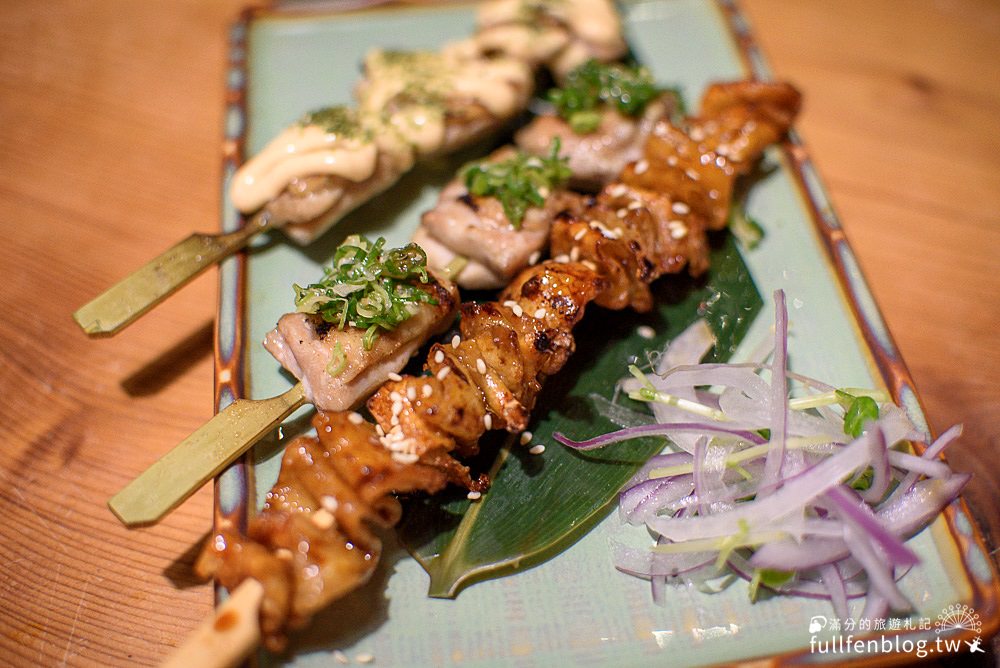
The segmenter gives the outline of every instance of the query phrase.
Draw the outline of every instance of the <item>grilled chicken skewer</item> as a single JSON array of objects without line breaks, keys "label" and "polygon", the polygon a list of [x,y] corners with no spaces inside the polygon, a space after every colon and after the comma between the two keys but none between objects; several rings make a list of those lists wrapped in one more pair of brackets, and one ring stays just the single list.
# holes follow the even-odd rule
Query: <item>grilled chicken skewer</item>
[{"label": "grilled chicken skewer", "polygon": [[[610,0],[536,0],[530,13],[524,14],[507,0],[484,3],[479,9],[476,35],[445,47],[440,53],[398,54],[376,51],[366,60],[366,79],[357,87],[358,110],[337,106],[313,112],[288,129],[234,175],[230,200],[249,219],[242,229],[226,234],[192,234],[73,313],[77,324],[90,336],[113,336],[212,265],[244,247],[256,234],[279,227],[295,242],[307,245],[349,212],[391,186],[419,157],[449,152],[497,129],[523,109],[532,93],[535,68],[545,65],[558,68],[585,58],[616,59],[625,53],[618,17]],[[523,32],[534,29],[536,17],[545,17],[550,33],[558,37],[541,59],[514,50],[509,52],[495,42],[497,25]]]},{"label": "grilled chicken skewer", "polygon": [[[463,303],[460,333],[450,344],[432,346],[425,364],[426,375],[389,381],[369,399],[367,406],[377,425],[370,425],[357,413],[319,413],[315,419],[317,437],[300,437],[287,448],[280,475],[261,513],[251,520],[246,537],[224,526],[206,546],[197,566],[203,575],[213,575],[226,587],[233,590],[250,578],[265,585],[259,612],[264,645],[275,652],[285,647],[287,631],[301,626],[320,608],[371,577],[381,546],[364,522],[388,528],[400,517],[392,492],[436,492],[449,482],[467,488],[476,496],[490,483],[483,475],[475,479],[458,459],[476,454],[481,435],[489,429],[523,431],[545,378],[561,369],[575,348],[572,330],[592,300],[616,308],[648,309],[648,294],[635,286],[652,282],[661,267],[676,263],[679,250],[656,237],[664,231],[639,214],[620,216],[610,234],[590,220],[568,214],[556,223],[555,234],[576,243],[569,253],[587,256],[579,261],[556,259],[523,270],[493,303]],[[633,260],[625,263],[625,251],[633,252]],[[782,103],[797,105],[797,95]],[[590,204],[588,216],[598,207],[607,205]],[[767,93],[786,93],[781,86]],[[666,247],[671,258],[658,255]]]}]

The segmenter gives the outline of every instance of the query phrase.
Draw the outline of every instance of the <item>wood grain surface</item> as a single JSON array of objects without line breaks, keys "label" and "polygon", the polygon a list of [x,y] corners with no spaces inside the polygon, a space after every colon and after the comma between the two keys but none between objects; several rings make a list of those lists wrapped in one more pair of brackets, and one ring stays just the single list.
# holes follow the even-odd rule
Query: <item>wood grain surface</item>
[{"label": "wood grain surface", "polygon": [[[212,414],[212,334],[217,285],[212,271],[115,339],[90,341],[72,324],[72,311],[147,259],[193,230],[216,230],[227,28],[242,0],[117,0],[59,1],[5,0],[0,9],[0,368],[0,665],[154,665],[193,628],[212,606],[211,588],[191,579],[190,561],[211,520],[211,493],[202,491],[156,528],[129,532],[104,507],[108,497]],[[799,85],[807,103],[798,127],[823,176],[879,304],[915,379],[934,430],[963,422],[966,434],[950,456],[956,468],[977,473],[967,497],[997,546],[1000,535],[1000,336],[1000,26],[1000,5],[993,0],[745,0],[743,5],[777,74]]]}]

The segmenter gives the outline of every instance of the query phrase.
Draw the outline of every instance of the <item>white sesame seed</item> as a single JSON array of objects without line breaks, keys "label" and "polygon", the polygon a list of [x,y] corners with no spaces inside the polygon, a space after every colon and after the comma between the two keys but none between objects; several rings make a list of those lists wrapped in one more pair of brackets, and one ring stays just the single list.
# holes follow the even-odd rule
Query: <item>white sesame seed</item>
[{"label": "white sesame seed", "polygon": [[332,513],[336,511],[339,506],[339,502],[334,496],[330,495],[323,495],[320,499],[321,506],[328,511]]},{"label": "white sesame seed", "polygon": [[391,407],[391,411],[393,416],[397,416],[401,413],[403,406],[402,401],[398,400],[394,401]]},{"label": "white sesame seed", "polygon": [[510,308],[517,306],[517,302],[516,302],[512,300],[508,300],[504,302],[503,301],[503,306]]},{"label": "white sesame seed", "polygon": [[580,240],[585,236],[587,232],[587,228],[581,228],[573,237],[575,241],[579,241]]},{"label": "white sesame seed", "polygon": [[626,208],[619,208],[616,212],[617,217],[620,218],[624,218],[626,217],[628,213],[628,209]]},{"label": "white sesame seed", "polygon": [[646,325],[642,325],[637,328],[637,334],[641,337],[645,339],[651,339],[655,337],[655,330],[651,327]]},{"label": "white sesame seed", "polygon": [[451,344],[453,348],[453,349],[457,349],[460,345],[461,341],[461,337],[457,334],[456,334],[452,337],[451,342]]},{"label": "white sesame seed", "polygon": [[478,358],[476,362],[476,366],[477,370],[480,374],[484,374],[487,372],[487,368],[485,362],[482,358]]},{"label": "white sesame seed", "polygon": [[526,445],[530,442],[533,437],[532,431],[523,431],[520,436],[520,445]]},{"label": "white sesame seed", "polygon": [[376,430],[379,436],[385,436],[385,432],[382,426],[380,425],[376,425]]},{"label": "white sesame seed", "polygon": [[331,433],[332,431],[332,427],[329,425],[327,425],[324,430],[326,431],[324,432]]},{"label": "white sesame seed", "polygon": [[557,263],[565,263],[569,262],[569,256],[565,254],[561,254],[554,257],[553,261]]},{"label": "white sesame seed", "polygon": [[668,226],[670,230],[670,234],[671,238],[676,239],[682,239],[687,235],[688,231],[687,227],[683,225],[679,225],[677,226]]},{"label": "white sesame seed", "polygon": [[534,265],[538,263],[541,257],[541,251],[536,251],[530,255],[529,260],[529,265]]},{"label": "white sesame seed", "polygon": [[411,402],[416,401],[417,395],[416,388],[413,386],[407,387],[407,399]]},{"label": "white sesame seed", "polygon": [[393,452],[391,456],[396,462],[403,464],[411,464],[416,463],[419,459],[419,455],[414,453],[400,452]]},{"label": "white sesame seed", "polygon": [[634,171],[636,175],[640,175],[646,172],[649,168],[649,164],[647,160],[641,160],[635,164]]},{"label": "white sesame seed", "polygon": [[667,161],[668,165],[672,166],[676,166],[678,164],[678,160],[676,156],[672,155],[668,157]]},{"label": "white sesame seed", "polygon": [[483,422],[485,427],[487,431],[492,430],[492,415],[488,413],[483,417]]},{"label": "white sesame seed", "polygon": [[719,191],[715,189],[713,189],[709,191],[709,195],[710,199],[718,199],[719,197]]},{"label": "white sesame seed", "polygon": [[695,170],[691,169],[686,169],[685,173],[690,179],[695,181],[699,180],[700,176]]},{"label": "white sesame seed", "polygon": [[365,664],[372,663],[374,660],[374,656],[369,653],[358,654],[354,659],[360,663]]},{"label": "white sesame seed", "polygon": [[574,246],[571,250],[570,255],[570,261],[575,262],[580,259],[580,251],[579,247]]},{"label": "white sesame seed", "polygon": [[387,376],[389,380],[393,381],[398,382],[402,380],[402,376],[399,374],[394,372],[390,372]]},{"label": "white sesame seed", "polygon": [[643,206],[642,202],[638,200],[633,200],[628,204],[627,209],[632,210],[637,210]]},{"label": "white sesame seed", "polygon": [[546,198],[550,194],[550,190],[543,186],[538,188],[538,193],[541,197]]},{"label": "white sesame seed", "polygon": [[397,391],[392,391],[389,396],[390,400],[395,403],[399,403],[402,399],[402,395]]},{"label": "white sesame seed", "polygon": [[330,512],[325,509],[321,509],[314,512],[310,518],[314,525],[323,530],[327,530],[333,526],[335,522],[335,518]]},{"label": "white sesame seed", "polygon": [[467,494],[467,498],[470,500],[479,500],[482,496],[481,492],[475,491],[471,491]]},{"label": "white sesame seed", "polygon": [[679,215],[684,215],[690,213],[690,207],[686,203],[677,201],[673,203],[671,208],[673,212]]},{"label": "white sesame seed", "polygon": [[704,139],[705,135],[704,131],[700,128],[696,126],[691,130],[690,135],[691,139],[696,141],[700,141]]},{"label": "white sesame seed", "polygon": [[356,425],[360,425],[364,422],[364,418],[360,414],[356,412],[352,412],[348,414],[348,420],[352,423]]},{"label": "white sesame seed", "polygon": [[584,260],[580,263],[587,267],[593,271],[597,271],[598,267],[597,267],[596,263],[590,260]]},{"label": "white sesame seed", "polygon": [[350,663],[350,659],[340,650],[335,650],[333,653],[334,660],[339,664],[343,665],[347,665]]},{"label": "white sesame seed", "polygon": [[439,364],[443,363],[445,358],[443,351],[439,350],[437,350],[434,357],[434,361]]},{"label": "white sesame seed", "polygon": [[523,309],[520,305],[515,303],[511,308],[511,309],[515,316],[519,318],[523,316]]},{"label": "white sesame seed", "polygon": [[280,559],[285,560],[292,560],[294,557],[293,553],[287,548],[279,548],[275,551],[275,555]]},{"label": "white sesame seed", "polygon": [[533,446],[529,449],[529,453],[533,455],[538,455],[542,454],[545,450],[545,446],[541,444],[538,444]]},{"label": "white sesame seed", "polygon": [[398,414],[394,414],[393,416],[392,414],[390,421],[390,425],[394,427],[399,426],[400,422],[399,419]]},{"label": "white sesame seed", "polygon": [[425,384],[422,389],[421,393],[423,398],[429,398],[433,393],[433,388],[431,385]]},{"label": "white sesame seed", "polygon": [[618,183],[608,189],[608,194],[614,197],[620,197],[626,194],[627,190],[627,186],[624,184]]},{"label": "white sesame seed", "polygon": [[437,374],[437,379],[443,381],[448,375],[451,371],[451,367],[445,366],[440,369]]},{"label": "white sesame seed", "polygon": [[546,313],[546,309],[544,308],[539,308],[534,312],[533,317],[536,319],[541,319],[545,317]]}]

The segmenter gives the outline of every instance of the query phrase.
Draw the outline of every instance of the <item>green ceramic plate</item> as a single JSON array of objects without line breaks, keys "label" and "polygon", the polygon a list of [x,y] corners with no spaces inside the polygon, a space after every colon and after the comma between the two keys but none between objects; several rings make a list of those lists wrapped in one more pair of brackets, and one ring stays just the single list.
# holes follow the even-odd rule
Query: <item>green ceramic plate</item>
[{"label": "green ceramic plate", "polygon": [[[828,602],[771,598],[750,605],[745,584],[732,586],[714,595],[686,589],[670,589],[666,607],[652,604],[647,583],[616,572],[607,543],[618,522],[611,516],[557,557],[509,576],[474,584],[452,601],[428,598],[428,575],[399,546],[387,545],[385,562],[371,584],[320,614],[308,631],[295,637],[288,656],[263,658],[306,666],[336,664],[335,649],[353,659],[369,653],[380,666],[700,665],[756,659],[778,664],[821,661],[905,662],[942,648],[936,639],[973,640],[978,633],[988,637],[998,624],[996,575],[964,508],[955,503],[941,519],[911,542],[923,562],[903,579],[902,588],[919,609],[902,628],[875,632],[876,643],[860,655],[811,652],[810,642],[830,639],[829,629],[810,631],[810,618],[833,616]],[[793,136],[789,145],[766,158],[777,169],[753,189],[748,210],[767,228],[764,242],[743,257],[762,296],[780,288],[787,292],[791,323],[790,360],[791,368],[841,386],[887,386],[920,425],[924,421],[908,376],[804,151]],[[474,9],[465,5],[393,6],[334,14],[249,12],[233,27],[224,188],[242,154],[252,154],[305,111],[333,103],[348,103],[363,55],[370,47],[433,48],[471,32]],[[403,244],[456,164],[451,162],[422,167],[308,248],[296,247],[277,235],[223,266],[217,363],[218,403],[223,407],[236,396],[267,397],[286,391],[291,382],[258,342],[291,305],[291,283],[311,283],[344,235],[361,230]],[[679,85],[689,100],[696,100],[709,80],[769,76],[745,23],[730,2],[703,0],[638,0],[623,7],[628,39],[638,59],[664,84]],[[218,479],[217,516],[241,519],[256,505],[276,477],[282,439],[302,430],[308,414],[301,414]],[[736,354],[737,358],[767,336],[773,314],[768,300]],[[977,614],[980,624],[938,635],[936,622],[951,610]],[[231,207],[223,206],[223,227],[230,230],[241,223]]]}]

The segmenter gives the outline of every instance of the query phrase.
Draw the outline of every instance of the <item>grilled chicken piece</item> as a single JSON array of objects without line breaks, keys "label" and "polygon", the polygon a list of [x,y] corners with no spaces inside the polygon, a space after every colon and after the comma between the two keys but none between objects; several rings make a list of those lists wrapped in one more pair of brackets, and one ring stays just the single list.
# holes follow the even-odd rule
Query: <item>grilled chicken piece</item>
[{"label": "grilled chicken piece", "polygon": [[644,158],[628,166],[621,176],[621,181],[626,185],[671,195],[673,201],[682,203],[704,219],[709,229],[721,229],[726,223],[736,176],[748,172],[767,146],[782,138],[799,108],[800,94],[786,83],[737,82],[710,86],[704,97],[702,115],[688,121],[686,132],[664,120],[657,123],[646,146]]},{"label": "grilled chicken piece", "polygon": [[313,421],[318,437],[299,437],[286,447],[277,481],[268,494],[263,510],[251,520],[244,537],[234,528],[223,528],[208,540],[195,568],[205,577],[213,575],[230,591],[247,578],[255,578],[265,586],[260,612],[260,622],[264,645],[273,652],[281,651],[287,643],[287,631],[304,626],[313,614],[337,598],[366,582],[374,571],[381,552],[381,542],[370,527],[390,527],[398,521],[401,510],[392,493],[422,491],[435,493],[446,484],[445,476],[439,469],[419,463],[405,464],[398,461],[381,445],[374,426],[361,420],[358,414],[319,412]]},{"label": "grilled chicken piece", "polygon": [[594,269],[579,263],[546,262],[523,270],[495,302],[463,304],[459,338],[455,343],[432,345],[425,368],[433,375],[387,382],[368,400],[367,408],[384,432],[383,444],[404,461],[418,461],[440,468],[452,483],[480,492],[490,483],[484,476],[472,480],[467,468],[451,457],[452,452],[463,458],[477,453],[480,436],[494,427],[514,433],[524,430],[544,378],[559,371],[575,348],[571,329],[583,316],[586,305],[607,287]]},{"label": "grilled chicken piece", "polygon": [[483,53],[501,53],[524,60],[534,66],[546,65],[557,78],[562,77],[577,66],[592,58],[606,63],[622,58],[628,52],[622,33],[621,20],[611,0],[534,0],[527,2],[520,0],[495,0],[481,4],[478,11],[476,41]]},{"label": "grilled chicken piece", "polygon": [[[400,371],[419,347],[430,338],[446,330],[456,314],[458,302],[457,288],[450,282],[435,280],[421,287],[433,296],[437,304],[424,303],[414,306],[415,314],[393,330],[380,333],[369,351],[364,348],[365,331],[354,327],[339,329],[316,314],[290,313],[281,317],[276,328],[267,334],[264,344],[268,351],[291,373],[302,382],[308,400],[322,410],[334,411],[347,410],[357,406],[391,374]],[[344,353],[347,364],[336,376],[330,368],[335,348],[339,343]]]},{"label": "grilled chicken piece", "polygon": [[[420,227],[413,240],[427,251],[429,267],[441,271],[459,255],[469,261],[455,280],[461,287],[469,289],[494,289],[506,285],[515,274],[529,265],[533,257],[536,262],[548,244],[552,221],[559,212],[573,205],[577,197],[571,193],[561,190],[549,194],[543,207],[528,208],[519,228],[515,228],[507,217],[500,201],[492,197],[471,196],[462,178],[456,178],[443,189],[434,208],[423,214]],[[513,147],[503,147],[488,157],[487,162],[501,162],[517,154]]]},{"label": "grilled chicken piece", "polygon": [[612,108],[602,109],[600,126],[592,132],[584,134],[574,132],[567,121],[554,114],[537,117],[515,135],[515,144],[524,151],[539,156],[547,155],[553,139],[557,137],[561,140],[560,155],[568,157],[568,165],[573,173],[569,186],[580,190],[595,191],[614,180],[629,163],[639,160],[654,126],[661,119],[670,118],[675,101],[673,95],[664,95],[647,105],[642,115],[636,118],[624,115]]}]

